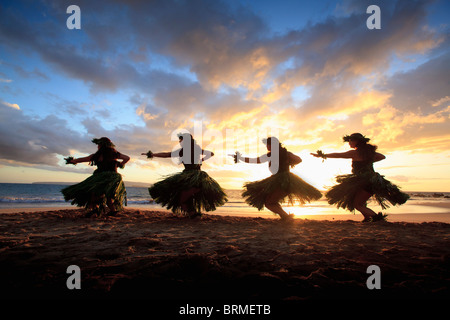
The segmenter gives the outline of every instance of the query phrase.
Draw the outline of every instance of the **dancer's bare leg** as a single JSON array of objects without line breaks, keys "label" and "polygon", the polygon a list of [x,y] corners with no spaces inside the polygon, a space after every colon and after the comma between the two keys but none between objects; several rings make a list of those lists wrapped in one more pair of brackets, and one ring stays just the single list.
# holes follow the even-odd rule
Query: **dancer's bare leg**
[{"label": "dancer's bare leg", "polygon": [[368,200],[372,195],[372,194],[366,191],[362,190],[357,193],[357,194],[354,200],[354,205],[355,209],[359,211],[364,217],[366,219],[368,219],[376,216],[376,213],[366,206]]},{"label": "dancer's bare leg", "polygon": [[201,190],[198,188],[193,188],[186,190],[182,191],[180,196],[181,208],[190,215],[196,213],[194,212],[189,212],[190,209],[187,203],[188,200],[195,194]]},{"label": "dancer's bare leg", "polygon": [[110,211],[108,214],[108,216],[114,216],[118,214],[118,211],[116,211],[114,199],[110,198],[107,198],[106,203]]},{"label": "dancer's bare leg", "polygon": [[93,193],[91,193],[90,200],[87,206],[87,209],[88,211],[85,216],[88,217],[90,217],[95,214],[98,214],[99,205],[98,204],[100,200],[100,197],[99,197]]},{"label": "dancer's bare leg", "polygon": [[278,201],[279,201],[279,199],[284,197],[285,195],[283,192],[279,191],[274,193],[267,197],[265,203],[265,207],[271,211],[277,214],[282,218],[280,219],[288,219],[290,216],[283,209]]}]

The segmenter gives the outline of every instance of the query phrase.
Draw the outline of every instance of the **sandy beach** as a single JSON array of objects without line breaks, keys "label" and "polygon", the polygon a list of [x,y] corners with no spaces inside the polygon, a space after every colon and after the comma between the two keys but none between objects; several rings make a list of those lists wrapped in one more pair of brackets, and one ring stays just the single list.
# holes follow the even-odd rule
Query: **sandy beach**
[{"label": "sandy beach", "polygon": [[[82,209],[47,209],[36,210],[4,209],[0,217],[0,257],[2,294],[4,298],[68,298],[130,298],[190,301],[199,299],[296,301],[306,299],[338,299],[357,298],[401,299],[405,298],[450,299],[450,224],[439,222],[392,222],[363,223],[353,220],[297,219],[290,224],[273,218],[227,216],[223,214],[206,214],[200,220],[175,216],[167,211],[153,211],[129,208],[116,217],[86,218]],[[67,271],[69,265],[77,265],[81,271],[81,289],[68,290],[66,283],[70,275]],[[365,281],[372,275],[366,271],[370,265],[379,266],[381,289],[369,289]]]}]

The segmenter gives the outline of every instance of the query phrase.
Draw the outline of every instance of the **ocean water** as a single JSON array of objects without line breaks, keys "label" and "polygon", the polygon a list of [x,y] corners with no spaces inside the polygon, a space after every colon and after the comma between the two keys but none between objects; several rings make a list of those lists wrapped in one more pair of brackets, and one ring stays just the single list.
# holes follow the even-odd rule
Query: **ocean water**
[{"label": "ocean water", "polygon": [[[62,189],[69,185],[55,184],[27,184],[5,183],[0,183],[0,208],[12,208],[47,207],[58,207],[71,206],[70,202],[66,202],[61,192]],[[150,201],[151,199],[147,188],[141,187],[126,187],[127,192],[128,206],[145,205],[151,205]]]},{"label": "ocean water", "polygon": [[[0,209],[13,208],[18,208],[73,207],[69,202],[65,202],[60,190],[68,185],[50,184],[30,184],[0,183]],[[404,213],[413,214],[450,213],[448,207],[450,203],[450,193],[440,192],[410,192],[411,198],[406,204],[389,208],[386,212],[389,214],[400,214]],[[223,213],[240,215],[273,216],[268,210],[259,211],[256,209],[247,205],[241,195],[241,190],[226,190],[228,201],[225,205],[217,209],[215,213]],[[326,215],[333,214],[331,215],[349,214],[348,211],[330,206],[323,197],[321,200],[303,205],[291,205],[287,204],[283,205],[286,211],[298,215],[314,215],[319,214]],[[162,207],[152,202],[147,187],[126,187],[127,195],[128,207],[147,209],[161,209]],[[381,211],[381,208],[372,201],[367,204],[376,212]]]}]

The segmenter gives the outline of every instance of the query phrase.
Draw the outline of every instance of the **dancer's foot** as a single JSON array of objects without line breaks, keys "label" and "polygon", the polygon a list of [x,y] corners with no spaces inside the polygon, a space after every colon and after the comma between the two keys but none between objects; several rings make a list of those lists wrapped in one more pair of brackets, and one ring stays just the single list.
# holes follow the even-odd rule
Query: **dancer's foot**
[{"label": "dancer's foot", "polygon": [[191,212],[188,214],[189,218],[193,219],[198,218],[199,218],[203,215],[199,212]]},{"label": "dancer's foot", "polygon": [[99,208],[96,208],[92,209],[85,214],[85,217],[88,218],[92,217],[94,215],[98,216],[99,214]]},{"label": "dancer's foot", "polygon": [[108,216],[115,216],[120,212],[115,210],[114,211],[110,211],[107,215]]},{"label": "dancer's foot", "polygon": [[380,211],[379,213],[369,217],[365,217],[362,221],[364,223],[370,222],[385,221],[387,220],[387,214],[382,214]]},{"label": "dancer's foot", "polygon": [[288,222],[292,222],[294,219],[294,214],[288,214],[280,216],[281,217],[281,221]]},{"label": "dancer's foot", "polygon": [[371,218],[372,222],[381,221],[385,221],[387,220],[387,216],[389,215],[385,214],[381,213],[383,212],[379,212],[379,213],[372,217]]}]

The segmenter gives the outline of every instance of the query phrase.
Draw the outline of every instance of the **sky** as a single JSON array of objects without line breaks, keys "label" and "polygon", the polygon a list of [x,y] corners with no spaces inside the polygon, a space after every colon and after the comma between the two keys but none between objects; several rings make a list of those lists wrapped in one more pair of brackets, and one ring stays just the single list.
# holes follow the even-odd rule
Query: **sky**
[{"label": "sky", "polygon": [[[148,159],[140,153],[170,151],[177,147],[177,132],[191,132],[203,148],[214,152],[214,156],[201,167],[226,189],[241,189],[244,182],[258,180],[271,175],[266,164],[235,164],[229,154],[239,151],[246,156],[255,157],[268,152],[261,140],[269,136],[277,136],[284,146],[304,160],[291,171],[322,190],[332,186],[336,175],[351,173],[350,159],[316,159],[309,154],[319,149],[326,153],[347,151],[350,147],[341,140],[344,135],[359,132],[370,138],[386,159],[375,164],[376,170],[406,191],[450,192],[450,2],[442,0],[426,1],[386,0],[311,1],[277,0],[220,0],[88,1],[82,0],[60,1],[53,0],[29,1],[1,1],[0,8],[0,182],[78,182],[91,175],[93,168],[86,164],[65,165],[64,156],[88,156],[96,151],[92,138],[109,137],[119,150],[132,158],[121,172],[125,181],[151,184],[169,174],[183,170],[182,165],[170,159]],[[380,29],[369,29],[366,22],[374,13],[366,10],[371,4],[380,7]],[[74,17],[67,8],[75,3],[80,9],[80,29],[69,29],[66,22]]]}]

